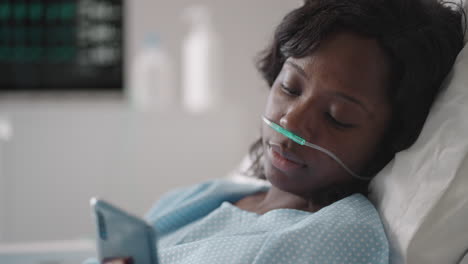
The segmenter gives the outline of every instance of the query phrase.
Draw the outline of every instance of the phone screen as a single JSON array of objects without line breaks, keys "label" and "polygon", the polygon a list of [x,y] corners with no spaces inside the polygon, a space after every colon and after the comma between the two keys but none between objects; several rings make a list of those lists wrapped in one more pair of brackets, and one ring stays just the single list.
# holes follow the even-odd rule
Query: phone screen
[{"label": "phone screen", "polygon": [[146,222],[103,200],[93,198],[91,201],[96,222],[96,231],[97,249],[100,262],[106,264],[158,264],[155,240],[155,235],[153,230]]}]

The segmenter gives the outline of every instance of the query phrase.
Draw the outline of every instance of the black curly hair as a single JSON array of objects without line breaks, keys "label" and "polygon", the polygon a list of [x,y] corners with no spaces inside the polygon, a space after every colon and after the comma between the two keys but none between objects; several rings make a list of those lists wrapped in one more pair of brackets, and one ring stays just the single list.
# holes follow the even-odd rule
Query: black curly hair
[{"label": "black curly hair", "polygon": [[[421,131],[432,104],[440,89],[442,82],[452,67],[457,55],[463,47],[464,30],[462,24],[467,19],[461,7],[454,3],[430,0],[306,0],[303,5],[287,14],[275,31],[274,37],[268,48],[261,53],[257,65],[259,71],[267,83],[271,87],[281,70],[287,58],[291,57],[300,58],[310,55],[330,34],[340,32],[351,32],[366,37],[376,39],[388,58],[391,76],[388,94],[393,112],[391,123],[373,159],[361,174],[371,178],[376,174],[394,157],[395,153],[408,148],[415,142]],[[263,151],[261,138],[250,147],[250,157],[253,162],[247,174],[265,179],[262,161]],[[368,182],[355,180],[346,187],[340,186],[340,195],[336,194],[331,200],[357,192],[367,195]]]}]

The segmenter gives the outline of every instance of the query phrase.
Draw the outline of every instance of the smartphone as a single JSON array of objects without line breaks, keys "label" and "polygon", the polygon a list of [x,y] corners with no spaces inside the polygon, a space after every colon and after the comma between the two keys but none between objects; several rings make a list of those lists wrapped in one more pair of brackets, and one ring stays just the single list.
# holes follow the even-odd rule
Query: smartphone
[{"label": "smartphone", "polygon": [[101,264],[158,264],[157,252],[155,243],[156,239],[154,230],[143,220],[126,212],[103,200],[96,198],[91,198],[91,206],[95,217],[96,227],[96,236],[98,257]]}]

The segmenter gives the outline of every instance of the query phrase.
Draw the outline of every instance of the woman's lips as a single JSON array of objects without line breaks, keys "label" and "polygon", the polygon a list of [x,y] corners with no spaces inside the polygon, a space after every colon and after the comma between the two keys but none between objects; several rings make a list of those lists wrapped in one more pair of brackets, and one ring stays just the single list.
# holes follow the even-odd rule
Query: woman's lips
[{"label": "woman's lips", "polygon": [[279,146],[274,144],[270,144],[269,152],[271,160],[272,165],[279,170],[286,172],[294,170],[305,167],[305,163],[300,160],[296,155],[290,152],[285,151]]}]

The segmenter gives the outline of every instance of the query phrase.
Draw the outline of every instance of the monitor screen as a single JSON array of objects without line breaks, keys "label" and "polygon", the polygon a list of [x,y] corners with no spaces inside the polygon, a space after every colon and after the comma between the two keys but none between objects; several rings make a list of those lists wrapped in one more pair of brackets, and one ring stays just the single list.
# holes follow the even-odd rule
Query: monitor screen
[{"label": "monitor screen", "polygon": [[0,0],[0,92],[29,91],[100,91],[104,90],[123,91],[123,59],[124,45],[123,0]]}]

